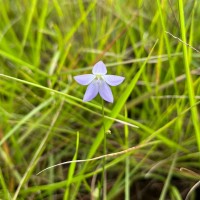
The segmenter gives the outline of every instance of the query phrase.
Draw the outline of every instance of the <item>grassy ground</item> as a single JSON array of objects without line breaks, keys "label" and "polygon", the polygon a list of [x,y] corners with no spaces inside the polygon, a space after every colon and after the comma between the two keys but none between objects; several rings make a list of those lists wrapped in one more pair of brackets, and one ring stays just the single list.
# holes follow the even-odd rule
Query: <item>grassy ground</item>
[{"label": "grassy ground", "polygon": [[112,87],[114,98],[114,104],[105,103],[105,129],[112,131],[107,136],[107,154],[116,153],[132,147],[137,147],[130,152],[106,157],[107,185],[107,199],[164,200],[168,199],[175,200],[185,199],[188,193],[191,200],[198,199],[198,187],[193,187],[200,180],[200,143],[199,106],[200,80],[199,55],[200,28],[199,24],[200,12],[200,2],[196,0],[146,0],[128,1],[116,0],[88,1],[78,0],[74,1],[62,0],[22,0],[12,1],[0,0],[0,199],[71,199],[97,199],[100,186],[102,167],[102,159],[79,163],[73,163],[49,169],[38,175],[37,173],[50,166],[72,160],[89,159],[103,155],[103,133],[101,110],[101,100],[99,96],[90,102],[84,103],[82,99],[86,88],[77,84],[72,77],[76,75],[90,73],[93,65],[99,60],[103,60],[107,67],[109,73],[124,76],[125,80],[119,87]]}]

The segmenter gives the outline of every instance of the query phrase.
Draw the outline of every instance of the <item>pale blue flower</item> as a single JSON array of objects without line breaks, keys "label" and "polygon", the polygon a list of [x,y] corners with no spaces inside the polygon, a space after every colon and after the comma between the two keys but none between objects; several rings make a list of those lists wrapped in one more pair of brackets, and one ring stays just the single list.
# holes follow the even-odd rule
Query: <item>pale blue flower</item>
[{"label": "pale blue flower", "polygon": [[84,85],[88,85],[87,89],[84,96],[83,101],[86,102],[91,100],[96,97],[98,93],[99,93],[102,98],[106,101],[113,103],[113,97],[112,92],[109,86],[116,86],[120,84],[124,81],[125,78],[120,76],[112,75],[105,75],[107,74],[107,70],[105,64],[101,61],[99,61],[99,62],[95,64],[92,70],[92,74],[79,75],[74,77],[74,78],[79,84]]}]

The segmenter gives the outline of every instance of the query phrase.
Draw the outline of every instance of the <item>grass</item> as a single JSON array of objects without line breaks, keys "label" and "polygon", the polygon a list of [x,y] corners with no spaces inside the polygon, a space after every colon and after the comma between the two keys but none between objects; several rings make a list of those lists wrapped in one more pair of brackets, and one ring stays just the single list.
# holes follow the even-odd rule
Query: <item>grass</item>
[{"label": "grass", "polygon": [[[157,0],[153,3],[149,0],[126,1],[115,0],[96,1],[36,0],[27,0],[7,1],[1,0],[0,5],[0,161],[0,199],[98,199],[101,187],[102,170],[106,171],[106,199],[138,199],[161,200],[170,199],[174,200],[189,199],[194,200],[199,198],[200,156],[199,97],[200,90],[199,65],[199,31],[200,3],[196,0],[191,1],[181,0]],[[77,84],[72,77],[76,75],[90,73],[93,65],[99,60],[103,60],[109,73],[124,76],[126,80],[119,86],[113,88],[114,104],[104,102],[104,127],[102,123],[102,102],[99,96],[90,102],[84,103],[82,99],[86,88]],[[87,160],[83,162],[74,162],[47,169],[38,175],[36,174],[48,167],[61,163],[76,160]],[[105,152],[103,140],[105,131],[112,133],[106,135],[107,157],[101,157]],[[102,166],[103,159],[106,159],[106,165]]]}]

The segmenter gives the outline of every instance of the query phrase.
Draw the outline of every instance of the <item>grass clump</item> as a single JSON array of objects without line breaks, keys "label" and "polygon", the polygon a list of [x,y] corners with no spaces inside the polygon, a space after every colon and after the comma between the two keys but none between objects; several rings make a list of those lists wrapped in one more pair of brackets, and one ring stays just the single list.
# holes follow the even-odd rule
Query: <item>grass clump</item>
[{"label": "grass clump", "polygon": [[[98,199],[99,193],[99,185],[101,181],[103,152],[103,132],[100,96],[87,103],[81,101],[86,88],[80,86],[72,78],[76,75],[90,73],[93,65],[99,60],[103,60],[110,74],[122,75],[126,78],[123,84],[118,87],[112,87],[114,99],[114,104],[104,103],[104,123],[107,134],[107,153],[105,169],[107,176],[107,184],[106,199],[162,199],[199,199],[199,190],[198,183],[200,175],[199,159],[200,155],[199,102],[199,33],[198,20],[200,16],[199,4],[197,0],[191,1],[143,1],[115,1],[109,0],[101,1],[31,0],[0,1],[0,160],[0,199]],[[78,163],[74,162],[49,169],[38,175],[37,173],[50,166],[73,160],[85,160],[100,157],[100,159]],[[133,147],[130,151],[123,151]]]}]

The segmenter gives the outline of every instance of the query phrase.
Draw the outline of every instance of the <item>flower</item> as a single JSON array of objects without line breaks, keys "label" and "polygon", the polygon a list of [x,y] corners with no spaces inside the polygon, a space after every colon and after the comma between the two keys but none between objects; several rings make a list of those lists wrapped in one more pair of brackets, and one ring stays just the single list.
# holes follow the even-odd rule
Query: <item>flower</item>
[{"label": "flower", "polygon": [[83,100],[85,102],[89,101],[96,97],[98,93],[99,93],[102,98],[106,101],[113,103],[113,97],[112,92],[109,86],[116,86],[120,84],[124,81],[125,78],[120,76],[112,75],[105,75],[107,74],[107,70],[105,64],[101,61],[99,61],[99,62],[95,64],[92,70],[92,74],[87,74],[75,76],[74,78],[79,84],[84,85],[88,85]]}]

